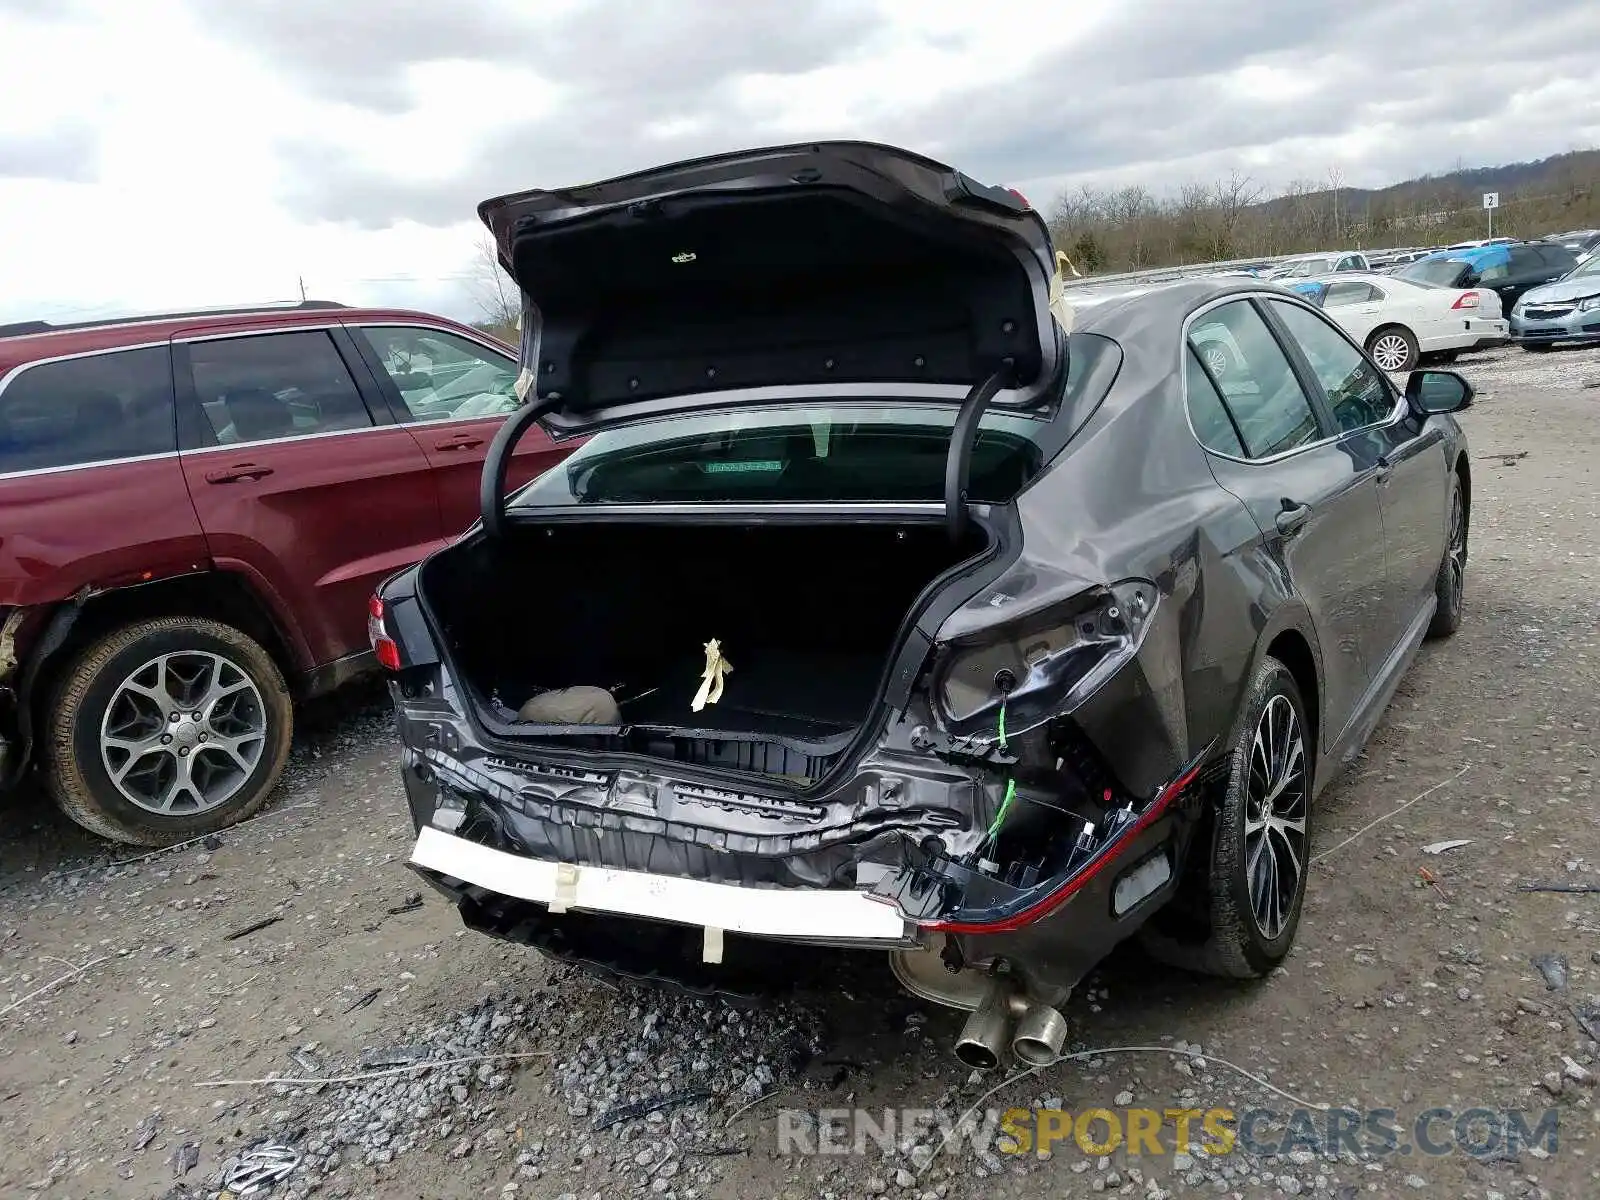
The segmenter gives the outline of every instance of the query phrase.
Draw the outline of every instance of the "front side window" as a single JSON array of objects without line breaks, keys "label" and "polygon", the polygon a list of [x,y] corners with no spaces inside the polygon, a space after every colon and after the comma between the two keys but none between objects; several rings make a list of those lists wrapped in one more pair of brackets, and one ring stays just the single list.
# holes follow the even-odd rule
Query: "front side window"
[{"label": "front side window", "polygon": [[1249,458],[1274,456],[1318,439],[1320,433],[1317,417],[1287,358],[1262,317],[1248,301],[1233,301],[1200,315],[1191,326],[1190,343],[1210,371],[1237,426]]},{"label": "front side window", "polygon": [[85,465],[175,451],[176,437],[169,351],[163,346],[112,352],[46,363],[20,371],[0,395],[0,473]]},{"label": "front side window", "polygon": [[217,444],[263,441],[369,427],[373,422],[346,367],[327,332],[321,330],[245,336],[192,343],[188,349],[196,393]]},{"label": "front side window", "polygon": [[412,421],[463,420],[508,414],[520,405],[514,389],[517,370],[516,361],[452,334],[429,329],[396,326],[365,328],[355,332],[367,339],[382,366],[400,394],[405,410],[401,417]]},{"label": "front side window", "polygon": [[1304,353],[1327,397],[1340,431],[1348,432],[1386,421],[1393,411],[1395,400],[1382,374],[1345,337],[1319,317],[1295,305],[1273,301],[1274,310]]}]

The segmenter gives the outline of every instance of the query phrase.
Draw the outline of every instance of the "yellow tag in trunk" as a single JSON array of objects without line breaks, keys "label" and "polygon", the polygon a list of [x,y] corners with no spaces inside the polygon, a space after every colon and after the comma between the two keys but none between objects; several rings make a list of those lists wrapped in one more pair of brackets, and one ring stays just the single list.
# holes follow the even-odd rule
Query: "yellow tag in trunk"
[{"label": "yellow tag in trunk", "polygon": [[723,657],[718,639],[714,639],[704,644],[706,663],[700,686],[691,704],[692,711],[700,712],[708,704],[716,704],[721,697],[724,689],[725,676],[733,670],[732,664]]}]

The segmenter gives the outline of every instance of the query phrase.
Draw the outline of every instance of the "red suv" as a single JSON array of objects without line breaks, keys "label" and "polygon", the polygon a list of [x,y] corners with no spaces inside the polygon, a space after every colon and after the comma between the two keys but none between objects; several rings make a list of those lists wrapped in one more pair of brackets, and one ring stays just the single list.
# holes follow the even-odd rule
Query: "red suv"
[{"label": "red suv", "polygon": [[[365,602],[381,579],[443,546],[475,520],[481,462],[499,423],[515,406],[516,356],[502,344],[466,326],[424,314],[310,302],[293,306],[178,314],[70,326],[0,325],[0,789],[12,785],[34,763],[66,814],[95,833],[132,844],[163,845],[235,823],[262,805],[284,765],[291,737],[291,699],[326,692],[373,665]],[[510,483],[526,482],[573,448],[530,432],[518,449]]]}]

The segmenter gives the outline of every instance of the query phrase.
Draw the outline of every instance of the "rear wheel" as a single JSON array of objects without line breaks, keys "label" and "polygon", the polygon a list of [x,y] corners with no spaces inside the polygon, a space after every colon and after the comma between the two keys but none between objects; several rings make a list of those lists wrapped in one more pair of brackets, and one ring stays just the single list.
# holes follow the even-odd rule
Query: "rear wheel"
[{"label": "rear wheel", "polygon": [[64,812],[84,828],[115,841],[148,846],[167,845],[230,826],[261,808],[276,782],[287,758],[292,727],[292,703],[280,670],[260,645],[235,628],[205,619],[165,618],[127,626],[86,647],[72,663],[56,688],[48,719],[45,751],[48,787]]},{"label": "rear wheel", "polygon": [[1419,356],[1419,347],[1414,335],[1402,326],[1392,325],[1380,328],[1369,337],[1366,348],[1375,362],[1388,373],[1400,373],[1408,371],[1416,366]]},{"label": "rear wheel", "polygon": [[1144,945],[1157,959],[1185,969],[1231,978],[1257,978],[1267,974],[1284,960],[1292,946],[1303,906],[1309,865],[1310,815],[1315,750],[1300,691],[1290,671],[1270,656],[1257,671],[1229,756],[1229,774],[1217,808],[1209,846],[1197,843],[1191,854],[1209,854],[1209,863],[1196,864],[1201,887],[1196,903],[1208,910],[1204,937],[1185,939],[1150,928],[1143,936]]}]

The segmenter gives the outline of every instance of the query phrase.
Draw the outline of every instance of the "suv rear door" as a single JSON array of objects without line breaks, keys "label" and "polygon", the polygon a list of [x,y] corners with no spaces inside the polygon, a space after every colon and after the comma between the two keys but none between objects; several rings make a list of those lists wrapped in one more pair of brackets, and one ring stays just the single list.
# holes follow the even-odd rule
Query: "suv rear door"
[{"label": "suv rear door", "polygon": [[[520,405],[514,389],[518,367],[511,353],[456,332],[423,325],[388,323],[347,327],[396,420],[409,428],[432,465],[445,536],[453,536],[469,528],[479,515],[479,484],[489,444],[505,417]],[[508,489],[517,489],[565,457],[580,442],[567,440],[558,445],[541,429],[531,429],[517,442],[508,474]]]},{"label": "suv rear door", "polygon": [[63,600],[87,587],[97,589],[198,570],[205,564],[206,546],[177,461],[169,349],[159,344],[41,360],[17,368],[0,381],[0,551],[0,609]]},{"label": "suv rear door", "polygon": [[445,544],[428,461],[409,434],[380,405],[368,405],[355,381],[360,370],[355,349],[342,328],[304,327],[249,333],[179,335],[173,342],[182,468],[213,558],[220,567],[246,573],[299,628],[316,665],[367,651],[366,600],[381,579]]}]

